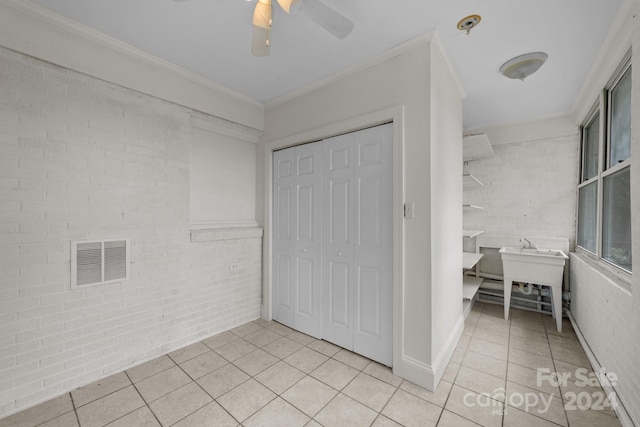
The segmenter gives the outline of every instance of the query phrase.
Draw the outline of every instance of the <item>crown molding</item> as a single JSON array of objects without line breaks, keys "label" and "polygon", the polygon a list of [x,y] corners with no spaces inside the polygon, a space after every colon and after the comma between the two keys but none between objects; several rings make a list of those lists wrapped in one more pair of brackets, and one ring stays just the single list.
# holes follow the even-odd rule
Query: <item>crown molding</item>
[{"label": "crown molding", "polygon": [[85,26],[56,14],[45,8],[23,0],[3,0],[0,4],[0,45],[15,51],[103,80],[198,111],[243,125],[260,131],[264,129],[264,107],[263,103],[175,65]]}]

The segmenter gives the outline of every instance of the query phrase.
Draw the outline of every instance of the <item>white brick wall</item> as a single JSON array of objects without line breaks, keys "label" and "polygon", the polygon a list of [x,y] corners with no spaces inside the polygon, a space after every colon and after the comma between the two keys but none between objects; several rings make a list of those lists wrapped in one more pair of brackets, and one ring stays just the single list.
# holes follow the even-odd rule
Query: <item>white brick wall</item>
[{"label": "white brick wall", "polygon": [[[0,417],[16,411],[171,350],[259,317],[261,293],[261,238],[191,243],[189,231],[189,142],[191,131],[189,110],[0,48]],[[103,238],[131,238],[131,279],[125,283],[70,290],[70,241]],[[228,264],[239,263],[241,268],[230,273]]]},{"label": "white brick wall", "polygon": [[494,146],[495,156],[468,162],[465,168],[465,173],[471,173],[482,182],[483,186],[467,186],[464,190],[464,202],[484,207],[484,210],[464,209],[464,229],[483,230],[488,234],[493,234],[517,237],[528,236],[551,237],[568,237],[572,245],[575,240],[575,216],[578,145],[577,126],[575,135],[565,135],[530,141],[514,141]]}]

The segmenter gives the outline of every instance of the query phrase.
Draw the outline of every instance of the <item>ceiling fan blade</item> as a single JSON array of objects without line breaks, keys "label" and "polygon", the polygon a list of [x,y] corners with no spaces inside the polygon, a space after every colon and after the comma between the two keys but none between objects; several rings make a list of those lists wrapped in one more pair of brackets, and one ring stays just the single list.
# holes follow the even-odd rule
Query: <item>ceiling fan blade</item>
[{"label": "ceiling fan blade", "polygon": [[252,53],[255,56],[268,56],[270,53],[270,28],[263,28],[254,24],[253,28]]},{"label": "ceiling fan blade", "polygon": [[354,27],[354,23],[319,0],[302,0],[303,5],[302,9],[309,17],[315,23],[340,39],[344,39],[350,34]]},{"label": "ceiling fan blade", "polygon": [[254,11],[253,18],[253,25],[263,28],[270,28],[272,24],[273,9],[271,4],[271,0],[258,0]]}]

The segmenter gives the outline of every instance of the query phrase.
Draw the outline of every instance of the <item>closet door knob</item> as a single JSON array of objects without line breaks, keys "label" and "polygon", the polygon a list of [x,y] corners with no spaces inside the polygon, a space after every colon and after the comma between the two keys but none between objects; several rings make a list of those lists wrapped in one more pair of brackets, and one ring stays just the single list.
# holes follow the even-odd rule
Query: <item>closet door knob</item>
[{"label": "closet door knob", "polygon": [[339,251],[338,254],[338,256],[342,256],[343,254],[343,253]]}]

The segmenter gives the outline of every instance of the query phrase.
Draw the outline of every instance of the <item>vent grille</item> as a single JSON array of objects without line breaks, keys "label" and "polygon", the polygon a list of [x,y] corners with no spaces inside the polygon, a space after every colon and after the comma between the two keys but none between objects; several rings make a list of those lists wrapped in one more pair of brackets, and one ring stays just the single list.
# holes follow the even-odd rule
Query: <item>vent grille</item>
[{"label": "vent grille", "polygon": [[89,286],[122,281],[127,279],[129,275],[129,240],[110,240],[108,241],[76,242],[72,242],[72,256],[71,269],[72,277],[71,284],[72,288],[84,286]]}]

